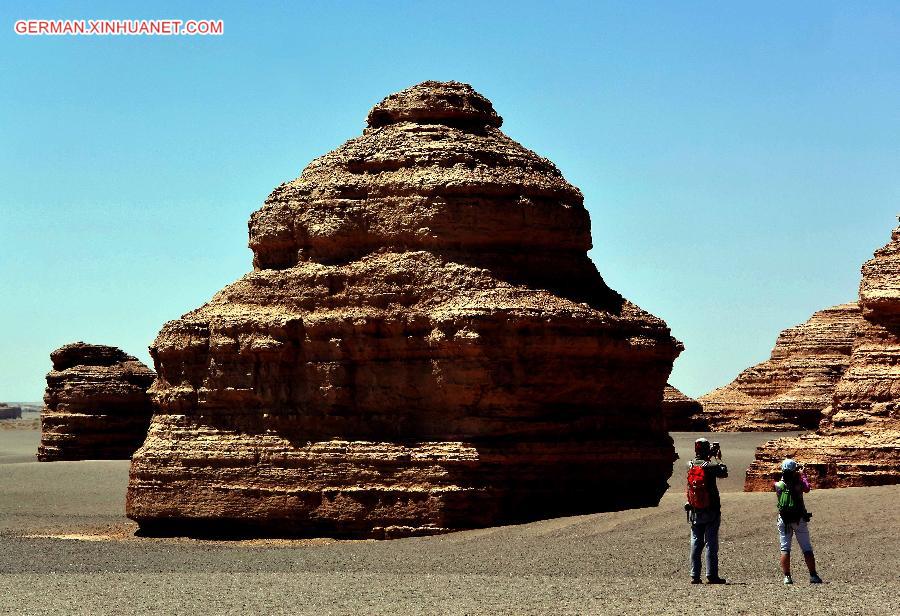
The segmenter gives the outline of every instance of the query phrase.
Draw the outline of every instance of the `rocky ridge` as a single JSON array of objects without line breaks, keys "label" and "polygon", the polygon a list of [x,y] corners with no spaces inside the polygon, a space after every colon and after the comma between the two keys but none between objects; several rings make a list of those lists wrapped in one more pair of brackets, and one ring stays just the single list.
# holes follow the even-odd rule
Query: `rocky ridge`
[{"label": "rocky ridge", "polygon": [[817,434],[770,441],[757,450],[756,458],[747,471],[745,490],[771,490],[771,483],[778,475],[777,464],[785,457],[792,457],[803,463],[813,485],[819,488],[878,485],[900,483],[900,226],[893,231],[891,241],[863,265],[859,296],[859,306],[864,319],[857,329],[848,366],[834,389],[831,408],[826,411]]},{"label": "rocky ridge", "polygon": [[699,398],[703,411],[697,422],[708,424],[713,431],[768,431],[815,430],[822,418],[822,411],[830,406],[834,388],[849,364],[851,350],[856,333],[863,322],[857,303],[847,303],[816,312],[806,322],[781,332],[769,359],[741,372],[733,382]]}]

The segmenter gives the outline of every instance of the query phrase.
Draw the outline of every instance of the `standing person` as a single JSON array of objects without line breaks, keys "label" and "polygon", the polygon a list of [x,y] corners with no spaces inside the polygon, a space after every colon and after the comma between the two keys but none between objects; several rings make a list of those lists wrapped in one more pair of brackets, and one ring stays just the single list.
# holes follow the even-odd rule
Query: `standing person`
[{"label": "standing person", "polygon": [[793,584],[790,566],[790,554],[792,538],[796,536],[797,542],[802,550],[812,584],[820,584],[823,580],[817,575],[815,559],[809,536],[808,523],[812,514],[806,511],[803,494],[810,491],[809,483],[800,466],[793,459],[787,458],[781,465],[782,479],[774,484],[777,498],[779,515],[777,520],[780,542],[780,565],[784,575],[783,584]]},{"label": "standing person", "polygon": [[[700,438],[695,441],[695,458],[688,463],[687,509],[691,528],[690,556],[691,560],[691,584],[701,584],[701,554],[706,546],[706,562],[707,584],[725,584],[726,580],[718,576],[718,536],[721,518],[720,496],[716,482],[717,478],[724,478],[728,476],[727,466],[721,462],[721,453],[716,442],[714,448],[706,438]],[[713,456],[717,457],[720,462],[711,462]]]}]

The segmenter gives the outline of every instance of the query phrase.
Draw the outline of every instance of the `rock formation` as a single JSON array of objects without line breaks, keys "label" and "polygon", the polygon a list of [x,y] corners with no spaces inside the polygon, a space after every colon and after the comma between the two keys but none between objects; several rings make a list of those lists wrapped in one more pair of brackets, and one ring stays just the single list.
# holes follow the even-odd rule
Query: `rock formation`
[{"label": "rock formation", "polygon": [[875,252],[874,258],[863,264],[859,298],[859,305],[864,320],[857,330],[848,367],[834,389],[831,408],[827,410],[817,434],[768,442],[757,450],[756,458],[747,471],[745,490],[768,490],[778,473],[777,464],[786,456],[794,457],[804,465],[813,484],[818,487],[867,486],[900,483],[900,226],[893,231],[891,242]]},{"label": "rock formation", "polygon": [[803,324],[784,330],[778,337],[770,359],[745,370],[731,383],[700,398],[703,409],[702,420],[714,430],[722,431],[813,430],[818,427],[824,409],[830,405],[834,388],[849,363],[850,353],[855,335],[862,322],[858,305],[853,303],[840,305],[816,312]]},{"label": "rock formation", "polygon": [[152,405],[147,391],[156,374],[135,358],[115,347],[77,342],[61,347],[51,353],[53,368],[46,378],[45,406],[41,414],[41,439],[37,459],[44,461],[95,459],[128,459],[142,443],[146,435],[152,413]]},{"label": "rock formation", "polygon": [[396,537],[598,510],[656,504],[665,489],[674,453],[660,410],[663,389],[680,346],[663,323],[608,288],[585,253],[591,246],[589,219],[581,193],[550,163],[506,136],[490,102],[464,83],[426,82],[383,99],[370,113],[364,134],[310,163],[297,179],[277,187],[248,223],[255,270],[218,293],[205,305],[165,325],[150,349],[160,376],[151,391],[158,406],[146,442],[133,458],[126,512],[147,533],[323,534],[364,537]]},{"label": "rock formation", "polygon": [[6,403],[0,403],[0,419],[16,419],[21,418],[22,411],[21,407],[17,406],[12,406]]},{"label": "rock formation", "polygon": [[675,387],[667,384],[664,390],[662,409],[668,431],[704,431],[709,428],[703,419],[701,404],[696,400],[687,396]]}]

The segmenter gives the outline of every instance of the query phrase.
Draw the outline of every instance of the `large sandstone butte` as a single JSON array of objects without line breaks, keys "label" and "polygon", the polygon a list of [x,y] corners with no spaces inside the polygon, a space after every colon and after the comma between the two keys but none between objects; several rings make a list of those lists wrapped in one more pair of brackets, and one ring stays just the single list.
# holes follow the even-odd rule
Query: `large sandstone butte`
[{"label": "large sandstone butte", "polygon": [[146,435],[152,413],[152,404],[147,392],[156,374],[134,357],[115,347],[77,342],[61,347],[51,353],[53,368],[46,377],[47,386],[44,398],[45,405],[41,413],[41,438],[38,454],[39,461],[95,459],[128,459],[142,443]]},{"label": "large sandstone butte", "polygon": [[672,385],[667,384],[664,391],[662,409],[668,431],[706,431],[709,427],[703,419],[701,404],[696,400],[687,396]]},{"label": "large sandstone butte", "polygon": [[490,102],[464,83],[425,82],[384,99],[370,112],[365,133],[309,164],[299,178],[277,187],[248,223],[255,270],[216,294],[209,303],[165,325],[150,349],[160,376],[152,389],[158,407],[145,443],[132,460],[126,512],[149,534],[233,533],[397,537],[607,509],[655,505],[666,488],[674,453],[660,410],[664,385],[681,347],[662,322],[608,288],[585,253],[591,246],[589,219],[581,193],[550,163],[506,136]]},{"label": "large sandstone butte", "polygon": [[857,303],[847,303],[816,312],[806,322],[781,332],[769,359],[741,372],[733,382],[699,398],[704,412],[697,419],[708,424],[713,431],[765,431],[814,430],[819,426],[823,410],[830,406],[835,386],[847,367],[854,338],[863,321]]},{"label": "large sandstone butte", "polygon": [[757,450],[756,458],[747,471],[745,490],[769,490],[773,479],[778,475],[777,464],[788,455],[804,464],[813,484],[818,487],[867,486],[900,483],[900,226],[893,231],[891,242],[875,252],[874,258],[863,264],[859,303],[864,320],[857,330],[848,367],[834,389],[832,407],[826,412],[817,434],[770,441]]}]

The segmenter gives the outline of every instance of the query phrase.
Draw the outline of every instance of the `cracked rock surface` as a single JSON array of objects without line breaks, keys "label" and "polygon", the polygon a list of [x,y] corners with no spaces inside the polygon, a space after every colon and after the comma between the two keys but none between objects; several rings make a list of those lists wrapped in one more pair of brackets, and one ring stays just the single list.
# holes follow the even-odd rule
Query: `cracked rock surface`
[{"label": "cracked rock surface", "polygon": [[786,456],[793,457],[804,465],[812,484],[817,487],[842,487],[879,485],[900,483],[900,226],[893,231],[890,243],[875,252],[874,257],[862,266],[859,302],[863,320],[856,332],[848,365],[834,389],[830,407],[826,409],[817,434],[770,441],[757,450],[756,459],[747,472],[745,490],[768,490],[778,473],[776,465]]},{"label": "cracked rock surface", "polygon": [[821,421],[823,410],[830,406],[834,389],[850,362],[850,354],[857,331],[864,323],[857,303],[847,303],[816,312],[806,322],[781,332],[769,359],[741,372],[733,382],[699,398],[704,413],[696,418],[718,431],[770,431],[815,430]]},{"label": "cracked rock surface", "polygon": [[50,353],[53,368],[46,378],[47,386],[44,398],[45,405],[41,413],[41,440],[37,455],[40,461],[96,459],[128,459],[141,444],[146,436],[152,413],[152,404],[147,392],[156,374],[134,357],[115,347],[77,342],[62,347]]},{"label": "cracked rock surface", "polygon": [[668,383],[665,388],[662,408],[668,431],[704,431],[709,428],[702,418],[702,407],[698,401],[686,395]]},{"label": "cracked rock surface", "polygon": [[151,391],[157,407],[146,442],[132,460],[126,511],[148,534],[222,533],[399,537],[585,512],[655,505],[665,491],[674,453],[661,413],[663,389],[681,345],[663,322],[610,290],[586,254],[591,245],[590,220],[580,191],[566,181],[554,165],[506,136],[490,102],[464,83],[426,82],[390,96],[373,108],[364,134],[311,162],[298,178],[278,187],[248,222],[255,270],[216,294],[207,304],[165,325],[150,349],[159,375]]}]

